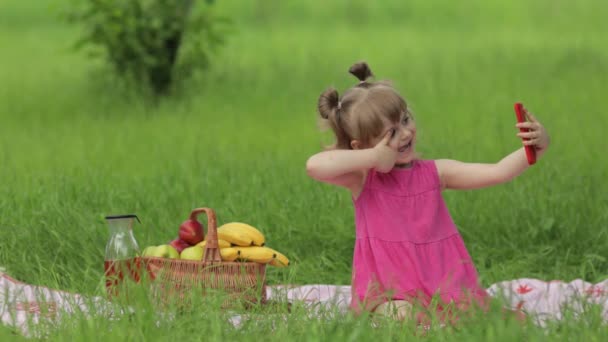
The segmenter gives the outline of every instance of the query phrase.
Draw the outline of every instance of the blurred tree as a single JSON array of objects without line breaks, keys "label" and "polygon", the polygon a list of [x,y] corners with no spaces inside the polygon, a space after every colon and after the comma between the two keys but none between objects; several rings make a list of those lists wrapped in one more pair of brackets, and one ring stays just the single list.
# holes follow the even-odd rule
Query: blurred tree
[{"label": "blurred tree", "polygon": [[155,95],[166,95],[176,80],[186,78],[196,69],[205,69],[209,64],[210,53],[224,42],[228,20],[212,13],[213,0],[201,0],[196,2],[192,0],[73,0],[73,4],[67,11],[66,16],[69,21],[83,25],[84,32],[76,44],[77,49],[88,47],[91,56],[104,58],[121,77],[134,81],[137,85],[152,90]]}]

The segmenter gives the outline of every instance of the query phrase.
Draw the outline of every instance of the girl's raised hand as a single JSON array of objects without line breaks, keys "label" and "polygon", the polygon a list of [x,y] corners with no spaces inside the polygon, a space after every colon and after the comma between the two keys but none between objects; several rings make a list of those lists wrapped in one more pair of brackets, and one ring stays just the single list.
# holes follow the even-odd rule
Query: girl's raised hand
[{"label": "girl's raised hand", "polygon": [[376,157],[376,164],[375,169],[380,172],[386,173],[390,171],[394,166],[398,156],[398,140],[396,136],[396,129],[392,129],[388,131],[383,139],[375,145],[374,149]]},{"label": "girl's raised hand", "polygon": [[535,116],[524,109],[524,113],[528,121],[529,122],[517,123],[516,126],[518,128],[525,128],[530,130],[527,132],[521,132],[517,133],[517,136],[524,139],[529,139],[527,140],[523,140],[524,145],[534,145],[537,151],[542,151],[546,149],[550,143],[550,139],[543,125],[539,122]]}]

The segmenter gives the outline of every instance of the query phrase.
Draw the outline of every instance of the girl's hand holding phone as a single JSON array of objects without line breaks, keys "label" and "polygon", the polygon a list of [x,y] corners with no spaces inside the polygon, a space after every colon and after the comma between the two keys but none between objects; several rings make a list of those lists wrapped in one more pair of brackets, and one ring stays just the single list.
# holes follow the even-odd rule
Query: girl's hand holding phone
[{"label": "girl's hand holding phone", "polygon": [[536,160],[536,152],[543,152],[548,147],[550,140],[548,135],[544,127],[533,114],[529,113],[521,104],[517,103],[515,105],[516,113],[518,117],[518,122],[515,126],[521,130],[517,135],[519,137],[523,140],[523,145],[525,146],[529,164],[533,164]]}]

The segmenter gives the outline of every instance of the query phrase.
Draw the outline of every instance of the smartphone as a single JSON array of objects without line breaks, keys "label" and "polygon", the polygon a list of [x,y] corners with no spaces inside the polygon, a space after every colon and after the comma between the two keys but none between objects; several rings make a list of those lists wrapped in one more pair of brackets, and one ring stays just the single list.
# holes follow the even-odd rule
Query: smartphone
[{"label": "smartphone", "polygon": [[[526,155],[529,165],[535,164],[536,160],[536,151],[534,146],[529,145],[525,145],[525,149]],[[527,121],[524,114],[524,105],[518,102],[514,106],[514,107],[518,123],[522,123]],[[520,132],[527,132],[530,130],[525,128],[520,128]],[[527,140],[526,138],[522,140]]]}]

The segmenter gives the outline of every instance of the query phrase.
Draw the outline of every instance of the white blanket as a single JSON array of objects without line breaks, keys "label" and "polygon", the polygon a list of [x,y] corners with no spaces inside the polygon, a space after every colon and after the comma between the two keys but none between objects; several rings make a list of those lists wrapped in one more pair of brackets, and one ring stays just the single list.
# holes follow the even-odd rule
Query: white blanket
[{"label": "white blanket", "polygon": [[[539,324],[543,325],[549,319],[562,319],[564,310],[569,309],[576,313],[582,313],[588,305],[600,305],[603,321],[608,323],[608,280],[594,284],[577,279],[570,282],[558,281],[547,281],[523,278],[495,283],[488,288],[488,292],[491,296],[503,298],[506,307],[523,310]],[[3,324],[13,327],[25,336],[29,336],[31,326],[42,324],[55,324],[64,315],[74,314],[78,311],[86,315],[94,309],[97,313],[101,307],[108,307],[105,299],[98,297],[89,298],[81,295],[20,282],[3,273],[0,268],[0,319]],[[299,302],[315,308],[326,305],[344,312],[348,310],[351,297],[350,286],[317,284],[313,285],[276,285],[267,287],[267,299],[286,300],[290,302]],[[242,321],[243,317],[236,315],[230,320],[237,328]]]}]

